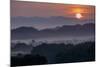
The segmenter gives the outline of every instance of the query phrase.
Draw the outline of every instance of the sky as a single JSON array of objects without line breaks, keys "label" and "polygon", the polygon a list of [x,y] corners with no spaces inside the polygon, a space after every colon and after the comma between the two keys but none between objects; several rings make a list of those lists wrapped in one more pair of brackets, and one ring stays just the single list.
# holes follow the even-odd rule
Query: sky
[{"label": "sky", "polygon": [[[11,25],[12,23],[11,28],[14,29],[12,28],[17,28],[23,26],[31,26],[39,29],[52,28],[58,26],[66,25],[75,24],[93,23],[94,23],[95,19],[95,8],[94,6],[86,5],[79,5],[71,4],[67,4],[47,3],[36,2],[32,2],[18,1],[12,0],[11,5]],[[80,14],[83,17],[81,18],[80,19]],[[78,19],[77,17],[78,15]]]}]

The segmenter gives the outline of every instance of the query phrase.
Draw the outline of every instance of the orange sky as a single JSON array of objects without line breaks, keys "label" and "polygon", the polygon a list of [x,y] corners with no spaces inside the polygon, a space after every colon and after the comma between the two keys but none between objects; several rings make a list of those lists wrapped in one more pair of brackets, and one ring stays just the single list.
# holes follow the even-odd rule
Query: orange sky
[{"label": "orange sky", "polygon": [[75,13],[79,13],[78,12],[83,14],[84,16],[88,17],[92,16],[93,18],[93,16],[95,12],[94,13],[95,9],[94,6],[90,6],[84,5],[85,6],[81,5],[77,5],[63,4],[58,4],[44,3],[30,2],[24,2],[12,1],[11,8],[12,13],[10,14],[13,16],[22,16],[31,17],[32,15],[32,17],[36,16],[43,17],[58,16],[73,17],[74,17]]},{"label": "orange sky", "polygon": [[79,24],[90,23],[94,23],[95,21],[95,6],[85,5],[80,5],[66,4],[50,3],[36,2],[32,2],[16,1],[12,1],[11,4],[11,16],[12,28],[16,28],[22,26],[30,26],[38,28],[38,29],[51,28],[58,26],[65,25]]}]

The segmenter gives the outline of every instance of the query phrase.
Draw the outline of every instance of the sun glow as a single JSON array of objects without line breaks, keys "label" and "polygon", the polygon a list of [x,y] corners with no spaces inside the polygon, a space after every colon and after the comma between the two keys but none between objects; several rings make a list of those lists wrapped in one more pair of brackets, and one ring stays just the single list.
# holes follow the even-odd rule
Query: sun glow
[{"label": "sun glow", "polygon": [[76,13],[76,15],[75,15],[77,19],[81,19],[83,17],[81,13]]},{"label": "sun glow", "polygon": [[83,17],[82,13],[84,13],[84,10],[80,8],[74,8],[73,10],[73,14],[74,13],[76,18],[79,19],[81,19]]}]

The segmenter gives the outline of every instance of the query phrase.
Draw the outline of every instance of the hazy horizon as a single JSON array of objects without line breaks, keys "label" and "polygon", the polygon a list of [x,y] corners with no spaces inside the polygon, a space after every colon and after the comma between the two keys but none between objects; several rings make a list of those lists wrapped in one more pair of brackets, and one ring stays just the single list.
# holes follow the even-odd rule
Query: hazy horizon
[{"label": "hazy horizon", "polygon": [[[83,24],[88,23],[95,23],[95,17],[94,19],[95,13],[94,14],[95,10],[95,6],[84,5],[66,4],[49,3],[35,2],[29,2],[19,1],[15,1],[13,0],[11,4],[11,29],[17,28],[23,26],[34,27],[38,29],[53,28],[58,26],[67,25]],[[82,18],[78,19],[76,16],[77,14],[81,14],[82,16]]]}]

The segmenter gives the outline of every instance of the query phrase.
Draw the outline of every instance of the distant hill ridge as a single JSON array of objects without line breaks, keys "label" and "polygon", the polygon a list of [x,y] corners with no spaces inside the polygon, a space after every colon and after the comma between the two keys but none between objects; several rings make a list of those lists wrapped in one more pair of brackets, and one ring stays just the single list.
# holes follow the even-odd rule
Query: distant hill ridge
[{"label": "distant hill ridge", "polygon": [[83,25],[78,24],[76,25],[64,25],[60,27],[51,28],[40,30],[37,29],[33,27],[21,27],[14,29],[11,30],[11,35],[12,33],[11,38],[14,39],[28,39],[33,38],[33,39],[45,37],[51,37],[66,36],[81,36],[94,35],[95,33],[95,24],[93,23],[87,23]]}]

